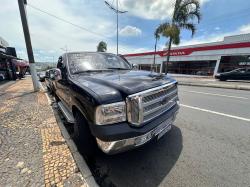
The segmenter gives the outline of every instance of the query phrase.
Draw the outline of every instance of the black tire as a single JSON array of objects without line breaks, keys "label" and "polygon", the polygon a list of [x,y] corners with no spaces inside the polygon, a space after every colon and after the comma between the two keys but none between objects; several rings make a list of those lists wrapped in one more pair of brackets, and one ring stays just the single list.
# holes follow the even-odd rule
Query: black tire
[{"label": "black tire", "polygon": [[222,81],[226,81],[226,79],[225,78],[221,78],[218,80]]},{"label": "black tire", "polygon": [[55,100],[56,102],[60,102],[60,101],[59,97],[55,94],[54,93]]},{"label": "black tire", "polygon": [[97,148],[97,144],[95,139],[92,135],[87,122],[83,115],[78,111],[74,114],[75,121],[74,126],[74,131],[73,138],[80,149],[80,150],[84,156],[88,159],[95,155]]},{"label": "black tire", "polygon": [[47,91],[50,93],[51,93],[51,89],[47,86],[45,87],[47,87]]}]

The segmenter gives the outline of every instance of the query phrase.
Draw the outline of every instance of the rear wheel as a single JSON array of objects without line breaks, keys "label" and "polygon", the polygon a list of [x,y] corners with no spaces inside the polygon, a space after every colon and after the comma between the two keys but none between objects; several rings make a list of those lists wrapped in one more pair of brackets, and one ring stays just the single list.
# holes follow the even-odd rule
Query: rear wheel
[{"label": "rear wheel", "polygon": [[59,97],[54,93],[55,101],[58,102],[60,101]]},{"label": "rear wheel", "polygon": [[222,81],[226,81],[226,78],[221,78],[218,80]]},{"label": "rear wheel", "polygon": [[88,158],[94,155],[97,149],[97,145],[95,140],[91,133],[90,128],[89,130],[88,124],[86,120],[82,114],[78,111],[77,111],[74,116],[75,120],[74,127],[74,134],[73,136],[76,143],[80,148],[81,152]]}]

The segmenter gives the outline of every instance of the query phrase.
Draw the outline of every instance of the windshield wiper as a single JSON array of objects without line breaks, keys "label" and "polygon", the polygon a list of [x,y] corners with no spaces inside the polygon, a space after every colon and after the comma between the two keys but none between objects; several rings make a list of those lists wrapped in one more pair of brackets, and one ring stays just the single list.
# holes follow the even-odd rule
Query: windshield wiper
[{"label": "windshield wiper", "polygon": [[111,71],[108,69],[96,69],[94,70],[90,70],[78,71],[73,74],[87,73],[96,72]]},{"label": "windshield wiper", "polygon": [[113,70],[130,70],[132,69],[124,68],[120,68],[116,67],[118,68],[114,67],[111,67],[106,69]]}]

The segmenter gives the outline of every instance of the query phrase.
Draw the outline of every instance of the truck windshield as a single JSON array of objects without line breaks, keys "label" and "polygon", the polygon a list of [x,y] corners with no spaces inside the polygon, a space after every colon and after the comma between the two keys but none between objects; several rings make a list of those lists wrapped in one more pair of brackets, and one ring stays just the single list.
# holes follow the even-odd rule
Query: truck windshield
[{"label": "truck windshield", "polygon": [[125,61],[120,57],[113,54],[105,53],[71,53],[69,54],[68,55],[68,60],[69,68],[71,73],[74,74],[85,72],[97,71],[114,70],[124,70],[131,69],[131,68],[130,64]]}]

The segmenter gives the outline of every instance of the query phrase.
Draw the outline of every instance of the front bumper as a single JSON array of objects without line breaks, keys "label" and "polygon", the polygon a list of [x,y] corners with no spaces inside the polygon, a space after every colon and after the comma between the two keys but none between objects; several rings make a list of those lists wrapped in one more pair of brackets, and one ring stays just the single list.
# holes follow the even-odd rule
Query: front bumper
[{"label": "front bumper", "polygon": [[132,137],[116,140],[110,141],[102,140],[97,137],[96,139],[99,147],[104,153],[109,154],[114,154],[126,151],[140,146],[143,145],[158,136],[159,138],[168,131],[170,130],[178,112],[179,106],[180,105],[176,105],[171,111],[169,111],[161,116],[160,121],[159,118],[152,121],[151,124],[156,123],[153,128],[143,134]]}]

